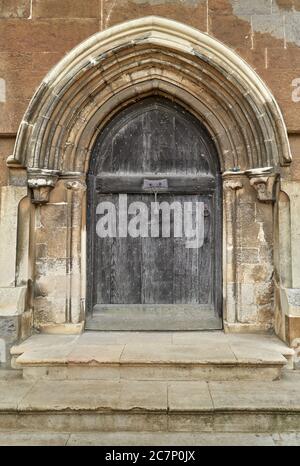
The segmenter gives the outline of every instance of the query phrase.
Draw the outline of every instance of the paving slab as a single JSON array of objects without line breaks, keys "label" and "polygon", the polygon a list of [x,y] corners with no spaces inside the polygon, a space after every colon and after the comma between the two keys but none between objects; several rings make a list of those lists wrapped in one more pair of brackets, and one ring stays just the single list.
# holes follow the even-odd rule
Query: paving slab
[{"label": "paving slab", "polygon": [[99,363],[114,364],[120,362],[121,355],[124,349],[124,345],[105,345],[79,345],[71,351],[67,358],[68,364],[95,364]]},{"label": "paving slab", "polygon": [[82,334],[78,340],[78,345],[112,345],[116,345],[135,344],[140,343],[144,344],[148,343],[153,344],[153,342],[160,344],[172,344],[172,332],[156,332],[155,334],[152,332],[118,332],[98,331],[92,332],[87,331]]},{"label": "paving slab", "polygon": [[23,353],[26,351],[36,351],[45,348],[50,349],[61,347],[72,346],[78,341],[79,337],[78,335],[54,335],[38,334],[30,337],[21,343],[12,347],[11,352],[12,355],[18,355]]},{"label": "paving slab", "polygon": [[65,381],[39,380],[32,388],[19,404],[19,409],[23,411],[43,411],[48,410],[52,411],[71,410],[92,410],[113,408],[118,405],[118,401],[120,394],[120,387],[118,381],[82,381],[82,384],[77,381]]},{"label": "paving slab", "polygon": [[39,380],[32,388],[19,404],[19,409],[25,411],[38,411],[87,410],[91,411],[104,410],[109,410],[113,411],[122,410],[162,410],[166,411],[167,407],[167,384],[160,382],[151,382],[147,383],[135,381],[121,382],[114,380],[84,380],[80,381],[69,380],[65,381]]},{"label": "paving slab", "polygon": [[0,432],[0,446],[65,446],[69,440],[70,434],[50,433],[33,433],[35,432],[28,433],[16,432]]},{"label": "paving slab", "polygon": [[168,388],[167,383],[163,382],[141,381],[122,381],[120,384],[120,390],[119,409],[124,410],[139,410],[156,411],[158,410],[163,411],[167,411],[168,395]]},{"label": "paving slab", "polygon": [[214,407],[219,410],[226,409],[253,410],[274,409],[279,411],[300,410],[300,373],[291,377],[287,376],[281,380],[275,381],[254,381],[208,382],[209,389],[212,397]]},{"label": "paving slab", "polygon": [[228,345],[227,336],[224,332],[220,331],[203,331],[199,332],[195,331],[196,332],[172,332],[172,343],[176,345],[219,345],[221,344]]},{"label": "paving slab", "polygon": [[213,409],[213,405],[207,382],[195,382],[176,382],[168,384],[168,407],[170,411],[186,411],[190,412],[195,411],[207,411]]},{"label": "paving slab", "polygon": [[22,354],[18,356],[16,362],[15,367],[20,367],[28,365],[45,365],[43,366],[59,364],[63,365],[68,363],[68,357],[72,350],[71,346],[67,345],[65,346],[61,346],[48,348],[43,347],[39,349],[31,350],[32,349],[25,350]]},{"label": "paving slab", "polygon": [[300,433],[298,432],[294,432],[288,433],[280,432],[282,433],[273,434],[272,436],[276,446],[300,446]]},{"label": "paving slab", "polygon": [[19,404],[26,394],[29,393],[34,385],[34,382],[27,381],[22,379],[10,379],[6,380],[0,380],[0,410],[16,410]]},{"label": "paving slab", "polygon": [[69,439],[67,444],[70,446],[174,446],[178,447],[183,446],[274,446],[275,444],[272,435],[266,434],[221,434],[189,433],[143,432],[121,432],[117,433],[112,433],[72,434]]},{"label": "paving slab", "polygon": [[121,362],[134,363],[144,362],[160,364],[189,363],[200,363],[204,364],[208,362],[236,362],[235,356],[229,346],[214,346],[207,348],[204,344],[203,346],[183,345],[172,345],[150,344],[146,345],[142,344],[137,344],[135,345],[126,345],[121,357]]}]

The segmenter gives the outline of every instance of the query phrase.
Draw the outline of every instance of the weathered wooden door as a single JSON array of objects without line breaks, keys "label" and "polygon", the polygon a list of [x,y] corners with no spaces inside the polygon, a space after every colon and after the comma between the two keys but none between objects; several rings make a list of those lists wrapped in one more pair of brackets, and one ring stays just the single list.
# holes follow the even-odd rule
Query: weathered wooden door
[{"label": "weathered wooden door", "polygon": [[90,313],[87,323],[89,329],[134,330],[182,330],[213,329],[221,327],[221,188],[218,159],[215,148],[208,134],[196,118],[174,103],[158,98],[149,98],[132,105],[121,112],[107,125],[98,138],[93,151],[88,180],[88,295],[87,300]]}]

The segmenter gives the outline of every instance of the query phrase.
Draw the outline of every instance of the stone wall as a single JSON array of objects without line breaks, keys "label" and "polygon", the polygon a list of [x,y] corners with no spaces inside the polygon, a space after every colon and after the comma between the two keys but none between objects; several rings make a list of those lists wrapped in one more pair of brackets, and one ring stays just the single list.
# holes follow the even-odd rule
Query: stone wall
[{"label": "stone wall", "polygon": [[[50,203],[42,207],[25,209],[27,191],[24,171],[19,168],[7,170],[6,160],[12,153],[18,128],[30,99],[47,72],[75,46],[93,34],[127,20],[152,15],[174,19],[196,28],[218,39],[233,49],[252,66],[269,87],[280,105],[287,126],[293,159],[291,167],[285,168],[282,174],[283,183],[276,188],[282,191],[274,208],[267,203],[257,201],[256,194],[247,177],[241,180],[242,187],[235,192],[236,219],[240,233],[235,239],[237,260],[235,273],[241,283],[236,286],[236,276],[232,283],[232,299],[243,308],[243,315],[237,318],[246,325],[261,323],[261,328],[269,328],[275,320],[277,333],[289,342],[300,336],[298,290],[300,286],[298,278],[297,252],[299,207],[300,149],[300,0],[184,0],[34,0],[3,0],[0,4],[0,179],[2,206],[1,216],[3,260],[18,278],[18,271],[28,267],[27,281],[36,283],[24,302],[21,289],[29,284],[25,280],[18,282],[18,291],[14,291],[17,278],[11,279],[6,273],[1,285],[3,290],[11,289],[5,295],[20,293],[14,300],[22,306],[10,316],[1,314],[0,326],[12,329],[11,341],[19,337],[25,327],[20,324],[25,309],[26,330],[30,326],[31,310],[34,303],[36,325],[46,324],[53,320],[64,325],[66,321],[65,295],[57,292],[62,287],[72,286],[66,284],[68,228],[73,228],[74,236],[79,235],[77,224],[67,226],[68,206],[66,180],[62,180],[51,194]],[[29,255],[36,266],[26,265],[28,259],[17,254],[15,232],[19,222],[35,232],[33,246],[28,239]],[[82,289],[73,299],[78,302],[73,320],[75,324],[80,322],[81,302],[84,285],[77,283],[81,258],[73,264],[73,289]],[[9,231],[13,232],[9,250],[4,246]],[[234,318],[229,316],[228,325],[233,328]],[[278,272],[274,273],[274,260],[278,265]],[[54,317],[51,313],[55,304],[57,313]],[[277,238],[277,250],[272,251]],[[82,191],[80,197],[76,202],[82,203]],[[19,184],[19,190],[10,189]],[[224,201],[231,203],[225,195]],[[226,293],[230,300],[230,289]]]}]

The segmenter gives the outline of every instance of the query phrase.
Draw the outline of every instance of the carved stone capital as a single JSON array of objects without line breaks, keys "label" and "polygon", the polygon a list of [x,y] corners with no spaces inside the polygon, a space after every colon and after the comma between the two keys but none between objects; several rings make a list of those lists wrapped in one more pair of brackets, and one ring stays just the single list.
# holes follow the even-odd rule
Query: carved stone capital
[{"label": "carved stone capital", "polygon": [[268,167],[266,168],[249,170],[245,172],[250,180],[250,184],[256,191],[258,200],[264,202],[275,202],[275,187],[278,174],[274,173],[272,167]]},{"label": "carved stone capital", "polygon": [[241,172],[225,171],[222,176],[223,178],[223,189],[228,191],[229,190],[236,191],[243,188],[243,184],[240,178],[243,173]]},{"label": "carved stone capital", "polygon": [[223,188],[226,190],[233,190],[233,191],[241,189],[243,186],[242,182],[238,180],[236,180],[230,179],[232,180],[228,180],[224,181]]},{"label": "carved stone capital", "polygon": [[30,168],[32,169],[28,169],[28,186],[32,192],[32,203],[37,204],[46,204],[49,200],[50,191],[53,189],[58,179],[59,172],[54,170],[38,169]]}]

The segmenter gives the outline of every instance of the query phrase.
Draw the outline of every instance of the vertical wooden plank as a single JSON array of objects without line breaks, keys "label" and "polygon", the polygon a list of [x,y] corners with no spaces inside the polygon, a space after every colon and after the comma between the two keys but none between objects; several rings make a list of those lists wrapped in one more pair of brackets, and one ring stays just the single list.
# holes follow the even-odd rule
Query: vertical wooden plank
[{"label": "vertical wooden plank", "polygon": [[204,243],[203,247],[199,251],[199,263],[198,267],[199,273],[199,283],[198,288],[199,298],[199,302],[203,304],[207,304],[212,303],[213,293],[215,285],[213,275],[214,266],[213,262],[214,258],[213,255],[213,251],[216,246],[216,241],[211,227],[212,219],[214,215],[212,208],[211,197],[207,196],[201,196],[201,200],[205,203],[206,207],[205,211],[204,224],[205,227],[204,232]]},{"label": "vertical wooden plank", "polygon": [[[142,304],[154,304],[158,303],[163,304],[173,303],[173,273],[174,251],[174,238],[164,238],[160,237],[156,238],[151,237],[142,239]],[[154,195],[145,195],[141,197],[149,206],[150,211],[150,203],[154,201]],[[158,195],[158,202],[163,200],[167,201],[171,199],[169,195]]]},{"label": "vertical wooden plank", "polygon": [[96,303],[109,303],[111,298],[111,261],[113,238],[101,238],[97,235],[96,230],[97,221],[99,220],[100,216],[95,214],[98,203],[103,202],[114,202],[114,195],[103,195],[99,194],[95,197],[97,201],[94,205],[94,213],[93,213],[95,220],[93,227],[94,241],[94,275],[93,279],[95,284],[96,296]]},{"label": "vertical wooden plank", "polygon": [[[129,236],[125,238],[117,238],[113,239],[111,253],[111,303],[120,304],[134,304],[141,303],[141,238],[133,238]],[[128,198],[128,205],[131,202],[136,201],[137,195],[130,195]],[[118,197],[116,194],[115,199],[117,217],[119,213],[118,206]]]},{"label": "vertical wooden plank", "polygon": [[[187,239],[184,235],[182,238],[176,238],[174,241],[174,272],[173,283],[174,303],[199,303],[199,277],[200,271],[199,268],[199,255],[206,253],[199,248],[187,248],[186,243]],[[186,195],[180,197],[176,195],[175,200],[181,199],[182,207],[184,210],[184,202],[194,202],[198,200],[198,196],[188,196]]]}]

